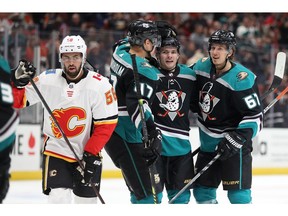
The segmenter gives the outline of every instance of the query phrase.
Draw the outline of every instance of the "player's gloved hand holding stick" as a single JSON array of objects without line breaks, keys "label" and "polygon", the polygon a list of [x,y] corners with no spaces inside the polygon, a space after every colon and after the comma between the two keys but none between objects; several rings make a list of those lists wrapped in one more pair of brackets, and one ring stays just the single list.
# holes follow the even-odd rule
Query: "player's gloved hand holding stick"
[{"label": "player's gloved hand holding stick", "polygon": [[146,148],[144,148],[144,151],[143,156],[146,160],[148,165],[149,166],[155,162],[157,162],[156,161],[160,155],[162,150],[162,145],[161,143],[162,139],[162,135],[160,130],[158,129],[157,129],[150,131],[150,133],[148,135],[148,140],[146,144]]},{"label": "player's gloved hand holding stick", "polygon": [[[85,175],[85,168],[81,162],[66,135],[62,129],[58,122],[47,103],[36,85],[33,80],[33,76],[34,77],[36,73],[36,69],[33,65],[33,64],[26,60],[21,60],[20,59],[19,64],[16,68],[12,70],[12,74],[11,78],[14,84],[18,87],[22,87],[26,86],[30,81],[32,85],[47,111],[48,112],[59,129],[64,139],[75,156],[76,159]],[[98,163],[97,163],[95,157],[93,161],[87,154],[86,161],[84,160],[86,163],[88,160],[88,164],[86,170],[86,181],[94,171],[94,170],[98,170],[100,169],[95,169],[94,165],[91,165],[91,163],[95,164],[93,163],[100,164]],[[97,189],[94,184],[91,184],[92,187],[95,192],[95,193],[100,200],[102,204],[106,204],[105,203],[102,197]],[[83,157],[85,158],[84,154]]]},{"label": "player's gloved hand holding stick", "polygon": [[84,151],[83,155],[84,169],[84,179],[85,183],[89,183],[93,176],[97,173],[101,174],[102,168],[102,157],[99,155],[95,155],[88,153],[90,152]]},{"label": "player's gloved hand holding stick", "polygon": [[234,155],[239,152],[243,145],[246,141],[243,137],[236,132],[234,131],[230,132],[228,132],[220,142],[217,147],[217,153],[220,153],[221,155],[219,159],[223,161],[226,160]]},{"label": "player's gloved hand holding stick", "polygon": [[18,87],[23,87],[27,85],[30,81],[31,80],[29,79],[34,77],[36,73],[36,69],[33,64],[26,60],[22,59],[21,61],[20,59],[18,66],[14,69],[12,69],[12,76],[11,78],[13,82]]}]

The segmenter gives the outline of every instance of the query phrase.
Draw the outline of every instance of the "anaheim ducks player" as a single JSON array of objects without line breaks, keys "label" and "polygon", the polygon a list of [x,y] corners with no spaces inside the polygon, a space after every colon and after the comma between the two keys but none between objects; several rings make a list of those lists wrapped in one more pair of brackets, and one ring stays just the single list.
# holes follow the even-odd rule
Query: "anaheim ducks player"
[{"label": "anaheim ducks player", "polygon": [[[85,62],[87,46],[81,37],[72,35],[64,38],[59,48],[59,59],[62,69],[52,69],[45,71],[33,79],[35,83],[70,142],[79,159],[83,159],[85,167],[83,176],[77,171],[79,165],[74,154],[69,147],[49,113],[44,108],[44,121],[43,132],[45,136],[43,151],[43,173],[42,177],[43,185],[43,193],[49,195],[48,200],[49,203],[71,203],[73,199],[72,190],[75,195],[74,199],[76,203],[96,203],[96,193],[88,182],[92,181],[99,190],[102,170],[102,159],[100,152],[110,137],[116,125],[118,119],[117,102],[113,87],[109,83],[108,79],[93,71],[86,70],[83,66]],[[29,84],[29,76],[33,76],[34,66],[25,60],[20,60],[19,66],[15,69],[12,78],[15,86],[14,91],[15,100],[14,105],[17,108],[22,108],[40,102],[39,97],[31,84]]]},{"label": "anaheim ducks player", "polygon": [[0,203],[1,205],[6,196],[9,190],[10,184],[10,176],[11,156],[15,143],[16,135],[16,131],[19,121],[18,112],[13,109],[13,102],[12,87],[10,81],[11,71],[10,66],[8,62],[4,57],[0,55]]},{"label": "anaheim ducks player", "polygon": [[260,103],[255,74],[245,67],[238,63],[232,61],[236,48],[236,40],[234,35],[231,31],[217,30],[211,36],[209,40],[209,57],[201,59],[193,66],[197,76],[197,85],[200,91],[198,121],[200,140],[200,151],[197,158],[195,168],[199,171],[211,161],[219,151],[222,156],[196,180],[196,185],[193,191],[197,203],[217,203],[216,195],[216,191],[222,180],[223,189],[228,191],[227,195],[231,204],[240,204],[251,203],[252,199],[251,192],[252,170],[252,138],[256,136],[261,129],[263,119],[262,104]]},{"label": "anaheim ducks player", "polygon": [[[198,93],[196,87],[196,75],[194,71],[186,65],[177,63],[180,56],[180,44],[176,36],[176,32],[171,24],[167,24],[162,27],[158,27],[162,37],[161,47],[157,49],[156,55],[160,66],[158,76],[160,81],[156,93],[156,97],[153,102],[152,106],[152,111],[155,117],[155,123],[162,133],[162,148],[161,157],[163,166],[162,169],[163,175],[161,181],[167,192],[168,199],[170,200],[194,177],[194,172],[193,159],[191,153],[191,144],[189,140],[189,133],[190,129],[189,114],[191,104],[197,104],[197,99]],[[178,204],[186,204],[190,202],[191,193],[189,188],[183,192],[180,196],[175,199],[173,203]],[[194,106],[192,110],[195,113],[198,106]],[[157,21],[159,23],[164,21]]]},{"label": "anaheim ducks player", "polygon": [[[119,120],[116,128],[105,148],[115,165],[120,168],[124,177],[127,187],[130,192],[130,200],[132,204],[150,204],[154,203],[154,198],[152,194],[150,178],[148,168],[152,164],[157,163],[161,150],[161,131],[157,129],[154,123],[154,118],[151,112],[151,104],[155,95],[155,90],[158,83],[157,73],[158,69],[151,65],[151,53],[160,42],[160,38],[156,24],[150,21],[136,20],[129,23],[127,38],[117,43],[112,58],[110,68],[111,74],[110,78],[115,88],[118,99],[119,113]],[[135,54],[136,63],[138,68],[139,80],[145,115],[145,119],[147,126],[147,130],[149,137],[148,147],[144,148],[142,131],[141,116],[134,78],[131,54]],[[156,185],[155,190],[158,200],[161,200],[162,195],[161,191],[159,178],[155,178]],[[154,176],[159,176],[157,171]]]}]

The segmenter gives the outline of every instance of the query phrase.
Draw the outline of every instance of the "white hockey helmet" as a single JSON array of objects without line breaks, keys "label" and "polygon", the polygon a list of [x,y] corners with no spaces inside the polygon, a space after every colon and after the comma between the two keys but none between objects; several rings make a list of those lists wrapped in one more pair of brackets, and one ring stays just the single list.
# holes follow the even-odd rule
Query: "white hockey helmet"
[{"label": "white hockey helmet", "polygon": [[83,66],[85,62],[86,58],[87,50],[87,46],[85,42],[81,36],[77,35],[78,36],[73,35],[71,36],[66,36],[62,41],[62,42],[59,47],[59,61],[62,65],[61,58],[62,54],[64,53],[68,53],[77,52],[82,53],[82,59],[83,57],[82,66]]}]

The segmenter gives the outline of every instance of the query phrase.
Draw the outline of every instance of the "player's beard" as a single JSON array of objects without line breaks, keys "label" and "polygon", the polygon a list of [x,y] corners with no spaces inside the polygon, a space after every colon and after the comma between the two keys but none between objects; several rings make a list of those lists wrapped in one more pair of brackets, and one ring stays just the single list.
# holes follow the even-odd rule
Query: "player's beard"
[{"label": "player's beard", "polygon": [[76,68],[76,72],[72,71],[74,72],[70,72],[68,68],[70,67],[66,67],[64,68],[65,70],[66,75],[69,80],[73,80],[73,81],[78,79],[80,76],[79,76],[81,73],[81,69],[83,68],[80,68],[82,67]]}]

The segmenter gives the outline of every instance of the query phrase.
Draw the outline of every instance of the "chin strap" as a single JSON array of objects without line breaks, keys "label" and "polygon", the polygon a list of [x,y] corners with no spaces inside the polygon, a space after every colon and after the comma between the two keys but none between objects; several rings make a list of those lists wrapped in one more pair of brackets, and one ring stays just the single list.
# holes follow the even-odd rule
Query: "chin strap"
[{"label": "chin strap", "polygon": [[220,71],[224,69],[226,67],[228,60],[229,60],[228,55],[227,55],[224,66],[220,69],[216,69],[219,70],[220,70]]}]

